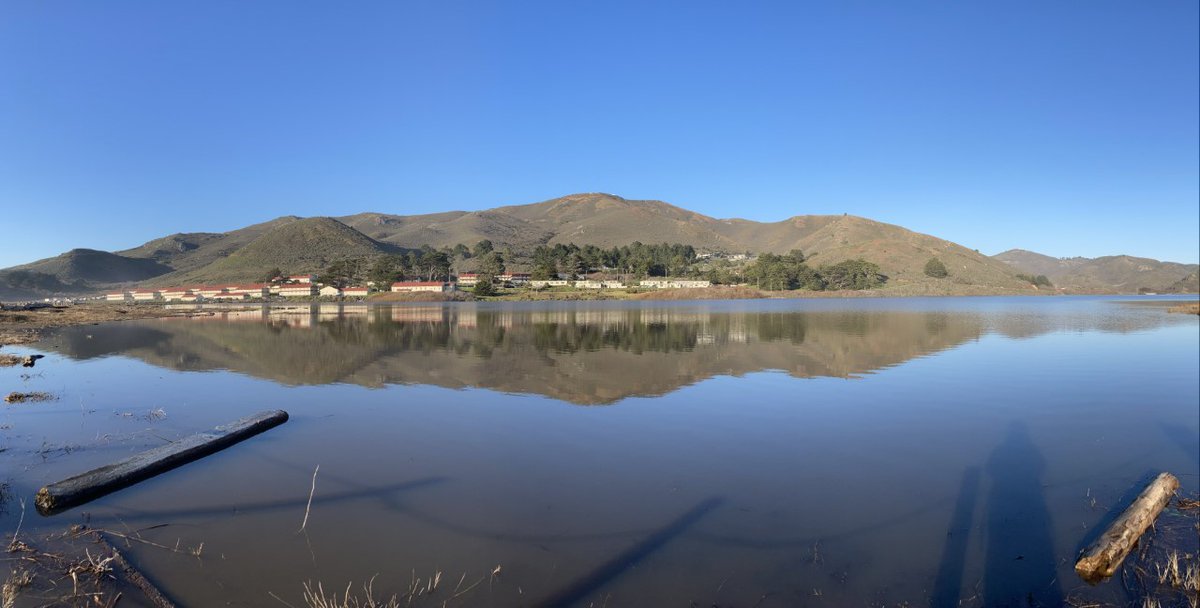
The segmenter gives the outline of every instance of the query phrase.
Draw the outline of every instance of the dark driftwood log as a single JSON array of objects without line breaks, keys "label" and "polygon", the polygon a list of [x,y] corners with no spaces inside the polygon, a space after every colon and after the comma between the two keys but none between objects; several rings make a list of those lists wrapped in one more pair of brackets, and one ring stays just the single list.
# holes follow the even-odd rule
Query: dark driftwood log
[{"label": "dark driftwood log", "polygon": [[1086,581],[1094,583],[1112,575],[1124,559],[1136,545],[1139,538],[1154,522],[1180,485],[1178,479],[1169,473],[1165,472],[1160,474],[1138,497],[1107,529],[1098,540],[1085,550],[1075,566],[1076,573]]},{"label": "dark driftwood log", "polygon": [[140,590],[151,604],[156,608],[176,608],[175,604],[166,597],[159,588],[152,583],[120,554],[117,549],[107,542],[98,531],[95,536],[97,542],[103,549],[111,554],[116,565],[116,569],[125,580]]},{"label": "dark driftwood log", "polygon": [[121,461],[49,485],[40,489],[35,500],[38,511],[44,515],[50,515],[87,502],[221,450],[242,440],[286,422],[288,418],[287,412],[280,410],[259,413],[216,428],[209,432],[193,435],[169,444],[143,452]]}]

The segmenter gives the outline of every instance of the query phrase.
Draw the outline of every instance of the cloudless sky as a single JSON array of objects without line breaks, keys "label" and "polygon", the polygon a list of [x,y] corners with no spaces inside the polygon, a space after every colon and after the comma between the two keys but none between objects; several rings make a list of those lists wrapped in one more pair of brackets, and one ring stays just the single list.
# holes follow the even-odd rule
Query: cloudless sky
[{"label": "cloudless sky", "polygon": [[605,191],[629,198],[656,198],[712,216],[774,221],[801,214],[851,213],[933,234],[991,254],[1017,247],[1057,256],[1129,254],[1191,263],[1200,258],[1200,18],[1196,0],[1016,2],[574,2],[397,2],[29,0],[0,5],[0,267],[26,262],[78,247],[120,250],[173,232],[229,230],[283,215],[341,215],[364,211],[409,214],[535,202],[575,192]]}]

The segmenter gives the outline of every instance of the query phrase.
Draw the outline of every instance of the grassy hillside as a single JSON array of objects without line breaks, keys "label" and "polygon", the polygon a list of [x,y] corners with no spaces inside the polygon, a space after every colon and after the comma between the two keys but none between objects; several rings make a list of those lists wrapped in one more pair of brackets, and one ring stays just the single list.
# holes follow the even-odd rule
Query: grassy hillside
[{"label": "grassy hillside", "polygon": [[[683,243],[704,251],[783,253],[800,248],[816,267],[858,257],[877,263],[888,280],[885,290],[900,294],[1007,293],[1032,291],[1030,284],[1014,277],[1017,273],[1048,276],[1056,285],[1079,291],[1194,290],[1196,266],[1121,256],[1095,259],[1077,258],[1062,260],[1018,249],[991,257],[942,239],[860,217],[800,215],[776,222],[713,218],[656,200],[631,200],[603,193],[584,193],[526,205],[507,206],[476,212],[456,211],[410,216],[368,212],[336,218],[302,218],[287,216],[225,233],[183,233],[170,235],[115,254],[81,250],[0,272],[0,296],[11,299],[83,290],[97,291],[112,284],[142,281],[149,285],[255,280],[274,267],[292,273],[319,271],[336,259],[372,256],[426,246],[472,245],[485,239],[521,254],[543,244],[571,243],[609,248],[636,243]],[[950,272],[944,279],[924,275],[925,263],[936,256]]]},{"label": "grassy hillside", "polygon": [[299,221],[301,218],[294,216],[284,216],[270,221],[249,226],[226,233],[181,233],[153,240],[135,248],[117,252],[126,257],[152,259],[169,266],[176,271],[186,271],[200,268],[213,263],[233,253],[273,229]]},{"label": "grassy hillside", "polygon": [[136,282],[169,273],[172,269],[153,260],[128,258],[112,253],[88,249],[75,249],[57,256],[0,271],[0,299],[11,300],[39,299],[47,296],[72,295],[97,290],[107,285]]},{"label": "grassy hillside", "polygon": [[337,259],[374,256],[396,252],[397,248],[378,242],[336,220],[329,218],[309,218],[281,223],[262,234],[244,246],[206,266],[159,277],[154,283],[163,285],[228,281],[252,281],[262,279],[264,272],[277,267],[287,273],[303,273],[320,271]]},{"label": "grassy hillside", "polygon": [[[798,216],[780,222],[764,223],[738,219],[716,219],[659,201],[630,200],[608,194],[590,193],[571,195],[534,204],[502,207],[482,212],[455,212],[424,216],[394,216],[362,214],[341,219],[380,240],[408,247],[472,244],[484,238],[519,251],[544,243],[570,243],[608,247],[625,245],[635,242],[688,244],[703,250],[722,250],[727,252],[782,253],[801,248],[817,265],[861,257],[878,263],[893,285],[929,284],[933,292],[952,292],[955,285],[981,285],[1009,289],[1028,289],[1028,285],[1014,278],[1015,272],[1000,262],[953,243],[896,226],[853,216]],[[924,276],[924,263],[936,255],[951,269],[949,278],[937,280]]]},{"label": "grassy hillside", "polygon": [[1178,281],[1169,286],[1165,291],[1172,293],[1200,293],[1200,273],[1194,271],[1189,274]]},{"label": "grassy hillside", "polygon": [[1195,275],[1199,266],[1122,255],[1093,258],[1057,258],[1015,248],[992,257],[1022,273],[1047,276],[1056,286],[1079,291],[1089,291],[1135,293],[1140,289],[1159,291],[1189,291],[1187,277]]},{"label": "grassy hillside", "polygon": [[65,283],[85,282],[90,283],[115,283],[139,281],[170,272],[171,268],[158,263],[152,260],[127,258],[113,253],[88,249],[75,249],[55,257],[12,268],[7,271],[22,270],[42,273],[50,275]]}]

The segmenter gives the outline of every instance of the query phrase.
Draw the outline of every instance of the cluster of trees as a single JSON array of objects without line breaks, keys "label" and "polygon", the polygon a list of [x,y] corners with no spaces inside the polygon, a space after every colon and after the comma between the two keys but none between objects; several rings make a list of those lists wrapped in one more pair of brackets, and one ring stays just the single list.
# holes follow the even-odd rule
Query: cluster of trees
[{"label": "cluster of trees", "polygon": [[368,280],[382,285],[401,280],[414,280],[427,281],[448,280],[453,262],[452,252],[425,247],[399,255],[388,255],[372,259],[363,257],[342,259],[333,262],[318,274],[318,281],[325,284],[341,287],[364,284]]},{"label": "cluster of trees", "polygon": [[1022,274],[1017,274],[1016,278],[1026,281],[1033,285],[1041,287],[1053,287],[1053,285],[1046,275],[1040,275],[1034,276]]},{"label": "cluster of trees", "polygon": [[681,276],[690,273],[697,260],[696,251],[692,246],[675,243],[649,244],[635,242],[626,246],[603,249],[594,245],[557,244],[552,246],[541,245],[535,248],[532,254],[532,267],[531,274],[534,279],[553,279],[559,274],[581,275],[598,270],[609,269],[636,277],[659,276]]},{"label": "cluster of trees", "polygon": [[[632,278],[659,276],[702,276],[715,284],[750,283],[767,290],[809,289],[816,290],[870,289],[882,285],[886,279],[875,264],[859,259],[810,268],[802,251],[796,250],[784,255],[765,254],[744,267],[715,259],[703,273],[698,268],[700,261],[693,246],[680,244],[647,244],[635,242],[629,245],[606,249],[592,245],[580,246],[573,244],[538,245],[524,261],[531,264],[532,279],[553,279],[561,275],[579,276],[598,271],[607,271],[627,275]],[[429,246],[400,255],[339,260],[329,265],[318,277],[319,282],[343,287],[371,281],[385,285],[399,280],[448,281],[452,274],[470,270],[479,275],[476,291],[483,295],[490,295],[492,278],[503,273],[513,253],[498,251],[489,240],[484,240],[471,247],[461,244],[436,250]]]},{"label": "cluster of trees", "polygon": [[948,271],[944,264],[938,258],[934,257],[927,261],[924,268],[924,274],[933,278],[944,278],[948,276]]},{"label": "cluster of trees", "polygon": [[878,265],[861,259],[848,260],[815,268],[809,266],[801,250],[793,250],[786,255],[763,254],[753,263],[747,266],[744,272],[745,279],[761,289],[772,290],[859,290],[876,288],[882,285],[886,279],[880,272]]}]

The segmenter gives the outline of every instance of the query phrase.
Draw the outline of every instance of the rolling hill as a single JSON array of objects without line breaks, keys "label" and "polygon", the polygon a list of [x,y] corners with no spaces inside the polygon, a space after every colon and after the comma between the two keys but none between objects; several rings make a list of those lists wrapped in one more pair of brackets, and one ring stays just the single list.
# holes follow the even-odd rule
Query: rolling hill
[{"label": "rolling hill", "polygon": [[1195,264],[1181,264],[1123,255],[1094,258],[1075,257],[1071,258],[1056,258],[1025,250],[1015,249],[992,256],[997,260],[1004,262],[1021,274],[1044,275],[1059,287],[1081,292],[1126,293],[1136,293],[1140,290],[1163,292],[1196,292],[1199,286],[1196,277],[1199,266]]},{"label": "rolling hill", "polygon": [[[716,219],[660,201],[630,200],[608,194],[590,193],[572,195],[534,204],[502,207],[478,212],[457,212],[415,216],[400,216],[371,213],[337,218],[378,240],[406,248],[427,244],[438,247],[489,239],[497,245],[520,251],[541,244],[570,243],[608,247],[626,245],[636,241],[690,244],[701,250],[716,250],[728,252],[781,253],[800,248],[818,265],[860,257],[878,263],[892,286],[917,286],[934,293],[947,291],[947,286],[974,285],[1005,289],[1029,289],[1006,265],[956,243],[856,216],[798,216],[771,224],[738,219]],[[950,278],[938,282],[923,275],[924,263],[936,255],[950,268]]]},{"label": "rolling hill", "polygon": [[58,256],[11,268],[0,270],[0,299],[30,299],[49,295],[86,292],[109,284],[141,281],[172,272],[172,268],[149,259],[134,259],[107,252],[89,249],[74,249]]},{"label": "rolling hill", "polygon": [[329,218],[307,218],[279,223],[231,253],[206,265],[161,276],[151,283],[160,285],[230,281],[248,281],[261,279],[264,272],[278,268],[290,273],[318,272],[334,261],[341,258],[369,257],[399,252],[400,248],[378,242],[336,220]]},{"label": "rolling hill", "polygon": [[[0,272],[0,297],[11,299],[54,294],[92,292],[118,284],[166,285],[203,282],[256,280],[275,266],[288,272],[313,272],[340,258],[375,256],[428,245],[442,247],[488,240],[519,255],[541,244],[570,243],[608,247],[640,243],[686,243],[702,251],[781,253],[800,248],[816,266],[859,257],[877,263],[888,278],[886,291],[900,295],[964,293],[1016,293],[1034,290],[1015,274],[1047,275],[1057,285],[1080,291],[1136,291],[1138,287],[1187,289],[1186,276],[1197,267],[1128,257],[1060,260],[1017,249],[991,258],[957,243],[857,216],[799,215],[775,223],[713,218],[657,200],[629,200],[611,194],[583,193],[531,204],[506,206],[480,211],[451,211],[418,216],[370,212],[336,217],[303,218],[287,216],[224,233],[181,233],[158,238],[136,247],[114,253],[80,250]],[[946,279],[925,277],[924,265],[932,256],[940,259],[950,272]]]}]

